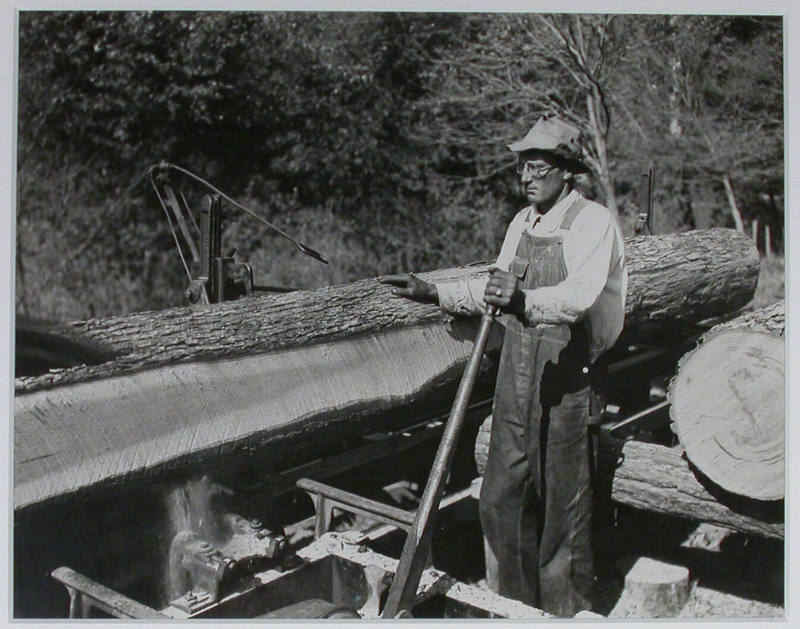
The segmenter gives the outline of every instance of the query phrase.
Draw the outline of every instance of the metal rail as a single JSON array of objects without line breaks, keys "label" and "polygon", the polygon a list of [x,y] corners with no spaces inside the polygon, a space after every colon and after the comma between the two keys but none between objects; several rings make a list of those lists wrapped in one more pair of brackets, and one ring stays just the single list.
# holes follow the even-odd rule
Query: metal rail
[{"label": "metal rail", "polygon": [[59,567],[51,572],[51,576],[63,584],[69,593],[70,599],[69,618],[88,618],[93,607],[101,610],[117,618],[130,619],[168,619],[169,617],[148,606],[142,604],[107,587],[67,567]]},{"label": "metal rail", "polygon": [[315,537],[319,537],[328,531],[332,517],[333,508],[343,508],[348,511],[370,517],[376,520],[408,531],[413,524],[415,515],[413,511],[408,511],[360,496],[356,494],[305,478],[297,480],[297,487],[314,495],[316,515],[315,526]]},{"label": "metal rail", "polygon": [[670,407],[670,403],[667,399],[653,405],[612,424],[601,426],[607,433],[612,434],[624,428],[636,425],[641,428],[646,423],[642,420],[650,419],[653,422],[657,421],[654,417],[657,412]]}]

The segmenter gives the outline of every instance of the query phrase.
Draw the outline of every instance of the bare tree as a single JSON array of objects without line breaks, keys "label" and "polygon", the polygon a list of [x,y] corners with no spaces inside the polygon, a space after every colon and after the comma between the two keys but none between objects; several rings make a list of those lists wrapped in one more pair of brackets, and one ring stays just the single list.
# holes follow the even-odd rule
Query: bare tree
[{"label": "bare tree", "polygon": [[438,75],[439,82],[431,97],[421,104],[437,114],[447,116],[456,122],[427,135],[425,139],[463,153],[474,153],[477,166],[476,177],[490,177],[511,164],[497,146],[525,130],[544,112],[553,112],[579,126],[585,136],[587,152],[586,161],[600,187],[606,204],[616,213],[617,205],[609,151],[609,134],[612,128],[612,109],[609,82],[622,60],[625,50],[620,44],[616,22],[623,18],[605,15],[542,15],[514,14],[477,18],[484,21],[484,33],[476,34],[465,31],[460,46],[452,47],[439,57],[431,59],[433,74]]},{"label": "bare tree", "polygon": [[[682,177],[688,175],[696,187],[704,188],[703,196],[722,195],[736,230],[743,231],[745,224],[735,188],[745,185],[766,191],[768,182],[782,176],[783,98],[780,21],[775,18],[754,18],[747,16],[689,16],[681,15],[650,23],[645,34],[652,43],[638,51],[638,61],[629,64],[628,80],[639,92],[640,98],[635,102],[630,95],[623,97],[631,103],[630,112],[637,124],[650,130],[649,148],[663,157],[666,166]],[[653,126],[654,116],[663,122]]]}]

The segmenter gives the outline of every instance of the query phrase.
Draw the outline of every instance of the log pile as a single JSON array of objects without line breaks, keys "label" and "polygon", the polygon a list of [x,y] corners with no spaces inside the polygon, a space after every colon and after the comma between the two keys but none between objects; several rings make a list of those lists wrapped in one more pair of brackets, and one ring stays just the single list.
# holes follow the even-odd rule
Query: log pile
[{"label": "log pile", "polygon": [[[669,391],[671,419],[682,445],[674,448],[634,441],[623,442],[606,436],[601,441],[599,487],[615,503],[649,511],[724,526],[741,532],[780,539],[784,537],[783,507],[784,455],[784,399],[783,338],[785,327],[784,302],[782,301],[717,325],[702,336],[697,347],[681,360]],[[475,452],[476,464],[482,474],[488,452],[491,417],[479,429]]]},{"label": "log pile", "polygon": [[[470,350],[477,320],[445,318],[437,307],[391,296],[388,288],[372,278],[345,285],[194,308],[183,308],[73,323],[74,329],[113,352],[117,358],[101,364],[73,367],[15,381],[14,501],[18,510],[104,488],[217,461],[253,462],[255,456],[286,464],[301,460],[305,448],[353,434],[383,430],[402,415],[448,408]],[[625,341],[668,334],[681,335],[699,321],[734,311],[753,298],[760,261],[751,241],[732,230],[716,229],[626,240],[629,277]],[[492,392],[494,373],[492,360],[501,345],[500,329],[495,331],[476,394]],[[486,272],[488,264],[419,274],[428,281],[462,279]]]},{"label": "log pile", "polygon": [[[784,537],[783,493],[784,469],[784,400],[783,337],[785,329],[784,301],[782,301],[717,325],[702,336],[697,347],[681,360],[669,391],[671,419],[682,445],[672,448],[652,444],[604,437],[601,442],[598,482],[602,493],[618,504],[701,522],[708,522],[749,534],[780,539]],[[489,417],[479,429],[475,452],[477,468],[482,474],[488,450],[491,421]]]}]

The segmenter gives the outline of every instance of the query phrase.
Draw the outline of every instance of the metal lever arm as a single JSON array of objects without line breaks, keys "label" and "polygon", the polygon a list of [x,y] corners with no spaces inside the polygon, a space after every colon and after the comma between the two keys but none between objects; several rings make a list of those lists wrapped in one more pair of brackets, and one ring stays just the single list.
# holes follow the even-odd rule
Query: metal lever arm
[{"label": "metal lever arm", "polygon": [[248,214],[268,227],[272,230],[291,242],[303,253],[327,265],[329,261],[324,255],[307,245],[299,241],[268,221],[252,210],[241,204],[201,177],[190,171],[178,165],[162,161],[148,168],[148,174],[151,174],[158,169],[165,169],[170,168],[187,176],[202,184],[210,190],[219,195],[234,206]]},{"label": "metal lever arm", "polygon": [[395,618],[400,611],[410,611],[413,605],[417,589],[431,546],[435,515],[442,497],[444,486],[472,391],[476,380],[481,360],[487,344],[489,333],[497,311],[495,306],[489,305],[481,320],[474,346],[463,375],[452,407],[411,529],[408,533],[397,570],[391,586],[381,618]]}]

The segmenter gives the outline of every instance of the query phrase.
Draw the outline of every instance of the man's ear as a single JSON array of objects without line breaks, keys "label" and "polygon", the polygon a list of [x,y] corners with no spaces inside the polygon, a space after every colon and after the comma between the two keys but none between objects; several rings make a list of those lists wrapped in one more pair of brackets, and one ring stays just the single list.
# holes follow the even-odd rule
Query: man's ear
[{"label": "man's ear", "polygon": [[574,178],[574,174],[569,168],[566,162],[561,162],[559,165],[562,170],[563,170],[562,179],[563,182],[571,182]]}]

